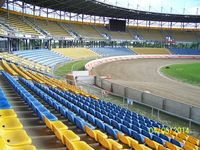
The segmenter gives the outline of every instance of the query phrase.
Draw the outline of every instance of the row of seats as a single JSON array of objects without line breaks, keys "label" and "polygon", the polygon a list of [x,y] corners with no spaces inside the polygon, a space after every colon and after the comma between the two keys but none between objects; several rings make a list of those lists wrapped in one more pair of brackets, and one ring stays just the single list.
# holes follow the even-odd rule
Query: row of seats
[{"label": "row of seats", "polygon": [[12,12],[9,13],[9,18],[6,12],[1,11],[0,16],[3,22],[17,32],[19,32],[25,35],[32,35],[37,36],[42,34],[37,31],[38,27],[41,30],[45,31],[54,37],[63,37],[73,39],[74,37],[69,33],[75,33],[79,36],[86,39],[101,40],[107,40],[106,39],[102,34],[106,35],[110,37],[114,40],[134,40],[132,39],[138,40],[137,36],[141,40],[165,41],[167,37],[172,39],[176,41],[187,42],[197,42],[199,36],[198,31],[175,30],[171,29],[165,30],[157,28],[145,28],[141,27],[137,28],[133,27],[127,27],[127,31],[125,32],[117,32],[109,31],[103,24],[99,24],[95,25],[95,24],[71,23],[66,23],[57,19],[52,19],[46,20],[46,18],[40,17],[40,19],[32,19],[36,17],[24,17],[22,18],[19,13],[19,15],[12,14]]},{"label": "row of seats", "polygon": [[37,71],[40,71],[48,73],[51,72],[51,68],[48,67],[34,62],[32,61],[30,61],[24,58],[22,58],[14,54],[6,53],[1,53],[0,57],[5,60],[9,62],[15,63],[19,65],[23,66],[27,68],[33,69]]},{"label": "row of seats", "polygon": [[132,47],[134,48],[130,47],[128,48],[132,50],[137,54],[142,55],[144,55],[149,54],[147,55],[151,54],[164,55],[162,54],[166,55],[170,54],[170,51],[166,48],[142,48]]},{"label": "row of seats", "polygon": [[99,55],[92,51],[86,48],[57,48],[52,50],[63,55],[70,58],[75,59],[79,59],[90,58],[94,58],[99,56]]},{"label": "row of seats", "polygon": [[90,48],[91,50],[103,57],[115,56],[128,55],[134,55],[135,53],[127,48],[124,47],[123,49],[123,47],[121,48],[104,47],[100,48]]},{"label": "row of seats", "polygon": [[[78,149],[88,150],[92,149],[89,145],[82,141],[80,141],[80,137],[74,133],[70,130],[68,130],[68,127],[61,122],[56,120],[53,121],[48,119],[49,118],[44,117],[44,120],[47,126],[48,127],[54,132],[58,139],[62,141],[63,144],[66,144],[69,149],[72,149],[72,147],[77,147],[73,150]],[[55,108],[58,112],[62,111],[62,106],[52,98],[46,94],[46,93],[39,89],[28,81],[20,77],[19,76],[19,80],[23,82],[27,87],[33,91],[40,97],[45,101],[51,106]],[[83,131],[82,124],[84,124],[85,121],[78,117],[75,117],[75,113],[74,115],[72,111],[68,116],[68,119],[71,121],[79,128]],[[91,125],[87,124],[88,126],[92,127]],[[73,122],[72,120],[73,117]]]},{"label": "row of seats", "polygon": [[[75,112],[79,115],[85,120],[86,120],[96,126],[94,122],[96,120],[101,122],[101,121],[91,114],[83,109],[77,107],[74,103],[65,101],[66,99],[67,101],[67,97],[65,97],[65,99],[58,95],[55,95],[55,93],[51,91],[47,88],[37,83],[33,83],[37,86],[44,90],[45,93],[47,93],[69,109]],[[97,125],[97,126],[109,135],[116,139],[117,139],[115,131],[117,132],[117,130],[114,131],[112,127],[112,126],[104,124],[106,125],[102,128]],[[61,105],[62,106],[58,106],[61,104],[56,104],[58,105],[53,107],[55,107],[59,110],[60,110],[63,116],[69,117],[69,118],[73,123],[74,119],[69,111]],[[116,143],[115,145],[119,145],[117,146],[121,147],[120,144],[119,144],[112,140],[111,140],[112,142],[110,143]],[[101,143],[101,139],[99,142],[103,145],[108,148],[103,141],[103,143]],[[82,130],[84,130],[84,125],[81,126]],[[60,93],[61,94],[64,96],[64,93],[61,93],[61,90]],[[98,103],[98,101],[94,100],[92,101],[94,101]],[[58,107],[63,107],[59,109]],[[103,127],[103,124],[102,125]]]},{"label": "row of seats", "polygon": [[[85,122],[84,120],[79,117],[81,115],[77,116],[79,115],[72,112],[73,111],[68,110],[69,106],[68,108],[64,107],[61,103],[55,101],[54,99],[47,95],[48,94],[50,93],[43,91],[39,90],[41,89],[34,88],[34,86],[29,83],[29,82],[24,79],[20,78],[20,80],[24,83],[31,89],[39,95],[37,96],[39,96],[45,100],[43,101],[46,101],[49,105],[54,107],[58,112],[62,113],[62,115],[66,117],[79,128],[83,131],[85,131],[85,126],[89,126],[90,129],[93,129],[94,127],[90,125],[91,124]],[[61,138],[62,136],[61,137],[58,133],[58,138]],[[101,131],[101,135],[105,135],[102,133]],[[64,101],[65,101],[65,99],[61,99]],[[37,84],[36,82],[35,84]],[[66,114],[67,113],[69,114]],[[63,139],[62,140],[63,142]],[[114,140],[113,141],[114,143]]]},{"label": "row of seats", "polygon": [[[144,120],[146,119],[140,119],[138,120],[139,126],[138,124],[136,125],[134,123],[134,125],[139,127],[140,129],[140,127],[144,128],[141,130],[145,130],[147,128],[143,127],[144,126],[148,126],[146,127],[150,126],[146,123],[149,121],[145,121],[148,119]],[[177,142],[177,138],[174,140],[171,139],[168,141],[173,142],[174,142],[175,145],[180,146],[181,146],[181,143],[183,143],[186,145],[186,144],[188,145],[187,143],[185,144],[186,143],[184,142]],[[123,117],[121,118],[122,120],[126,118],[121,116],[125,116],[120,114],[118,114],[120,115],[116,117]],[[156,127],[155,125],[153,126],[158,128],[160,127],[164,127],[159,124],[158,123]],[[139,134],[144,134],[144,136],[148,136],[147,135],[144,131],[141,133]],[[109,109],[107,110],[102,111],[102,113],[106,113],[104,112],[107,111],[109,112]],[[144,123],[142,127],[142,125],[140,125],[140,123],[142,124],[144,121],[145,123],[145,125]],[[151,140],[152,136],[150,134],[150,136],[148,135]],[[82,103],[87,105],[87,102]],[[90,105],[87,107],[93,107],[95,106],[90,106]],[[194,138],[187,138],[190,139],[196,139]],[[105,120],[103,121],[107,121],[109,120]],[[161,135],[163,134],[159,134],[159,136]],[[103,119],[106,118],[105,116]],[[105,106],[104,106],[105,108],[107,107]],[[88,108],[86,107],[85,107],[86,109]],[[131,116],[132,118],[134,117],[132,116]],[[152,125],[152,123],[149,124]],[[164,144],[164,142],[161,143]],[[110,103],[109,105],[111,105]],[[128,118],[130,118],[129,116]],[[139,118],[141,118],[140,116]],[[135,129],[137,129],[136,127]],[[166,141],[165,143],[167,143]],[[144,138],[143,139],[144,141]]]},{"label": "row of seats", "polygon": [[[88,144],[82,141],[80,141],[80,137],[70,130],[68,130],[68,127],[58,120],[56,116],[55,116],[43,105],[34,97],[24,88],[15,80],[8,74],[3,72],[3,75],[8,79],[11,84],[15,89],[17,92],[23,99],[32,109],[38,116],[55,134],[57,137],[58,132],[61,131],[65,132],[65,135],[63,135],[64,141],[64,143],[62,139],[63,144],[66,144],[69,150],[77,150],[81,149],[86,150],[93,150]],[[29,150],[33,150],[31,149],[26,149]],[[20,78],[21,80],[23,79],[21,78]],[[20,150],[22,150],[21,148]]]},{"label": "row of seats", "polygon": [[70,59],[66,57],[64,57],[50,50],[46,49],[39,49],[41,50],[35,49],[37,50],[32,50],[18,51],[14,52],[14,54],[20,57],[27,59],[31,61],[35,61],[33,62],[38,63],[44,66],[47,66],[51,68],[55,67],[56,64],[65,62],[70,61]]},{"label": "row of seats", "polygon": [[[154,134],[148,134],[147,131],[142,130],[141,133],[142,134],[144,135],[142,136],[146,136],[152,139],[153,139],[159,143],[163,145],[165,145],[166,144],[169,148],[170,146],[177,147],[177,150],[179,145],[179,147],[183,147],[183,144],[182,143],[177,141],[176,139],[170,138],[163,134],[162,133],[153,135]],[[155,128],[156,127],[160,126],[160,128],[165,127],[167,126],[162,126],[159,124],[154,124],[156,123],[152,121]],[[90,110],[87,110],[92,114],[94,114],[94,108],[92,112],[92,109],[90,109],[91,105],[90,107],[87,108],[86,106],[85,108]],[[105,118],[104,115],[102,120],[105,120],[103,121],[108,122],[108,117],[106,120],[106,116]],[[185,145],[184,149],[188,149],[186,147],[190,144],[185,143],[187,144]],[[131,133],[129,132],[127,133],[127,131],[124,127],[124,131],[126,132],[126,134]],[[117,125],[115,124],[117,123],[113,121],[113,126]],[[100,124],[102,125],[99,125],[99,129],[100,128],[104,125]],[[85,102],[81,104],[85,104],[88,102]],[[127,121],[124,122],[127,124]],[[116,126],[117,128],[120,126]],[[145,142],[143,141],[141,140],[141,142]],[[179,133],[178,136],[180,135]],[[84,109],[84,107],[82,108]],[[191,145],[190,146],[191,148]]]},{"label": "row of seats", "polygon": [[200,50],[188,49],[174,48],[169,48],[169,50],[170,50],[172,54],[179,55],[200,55]]},{"label": "row of seats", "polygon": [[[8,101],[2,89],[0,87],[0,149],[3,150],[36,150],[36,147],[32,145],[32,141],[30,137],[28,136],[26,132],[23,128],[23,126],[20,121],[17,117],[17,115]],[[10,79],[8,75],[7,77],[8,74],[3,72],[3,75],[8,78]]]}]

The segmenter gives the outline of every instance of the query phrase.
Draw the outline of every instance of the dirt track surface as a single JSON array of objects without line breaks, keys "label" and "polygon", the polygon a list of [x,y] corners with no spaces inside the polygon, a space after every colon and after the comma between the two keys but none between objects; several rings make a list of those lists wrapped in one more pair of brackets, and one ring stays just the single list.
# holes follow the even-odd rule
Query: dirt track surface
[{"label": "dirt track surface", "polygon": [[200,60],[184,59],[136,59],[138,60],[126,61],[120,61],[109,63],[103,64],[93,69],[93,73],[99,76],[111,76],[110,82],[116,83],[139,90],[144,91],[148,91],[153,94],[164,97],[176,100],[177,101],[188,104],[200,107],[200,87],[191,85],[186,83],[183,83],[179,81],[172,80],[162,75],[159,71],[160,67],[165,66],[170,64],[187,63],[193,63],[198,61],[199,62]]}]

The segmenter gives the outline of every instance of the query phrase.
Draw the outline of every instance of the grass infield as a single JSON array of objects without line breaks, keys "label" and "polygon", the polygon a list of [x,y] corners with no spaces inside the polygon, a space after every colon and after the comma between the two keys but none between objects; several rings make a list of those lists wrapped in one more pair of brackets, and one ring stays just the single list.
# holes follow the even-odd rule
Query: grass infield
[{"label": "grass infield", "polygon": [[72,71],[80,71],[85,69],[84,67],[86,63],[90,61],[91,60],[82,60],[80,61],[70,62],[56,69],[54,73],[56,76],[60,76],[62,77],[66,76],[66,74],[71,72]]},{"label": "grass infield", "polygon": [[167,76],[173,79],[174,79],[184,82],[189,83],[191,84],[200,86],[200,63],[194,63],[192,64],[176,64],[168,66],[161,68],[161,72]]}]

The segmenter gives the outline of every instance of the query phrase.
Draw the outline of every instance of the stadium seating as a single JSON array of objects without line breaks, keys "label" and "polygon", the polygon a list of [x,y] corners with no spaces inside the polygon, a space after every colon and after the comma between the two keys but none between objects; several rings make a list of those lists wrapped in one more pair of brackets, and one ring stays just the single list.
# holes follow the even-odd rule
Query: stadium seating
[{"label": "stadium seating", "polygon": [[180,31],[174,31],[176,30],[172,31],[168,31],[169,35],[176,41],[183,42],[190,42],[197,41],[198,37],[197,33],[192,31],[182,31],[184,30]]},{"label": "stadium seating", "polygon": [[[17,117],[17,116],[11,105],[8,101],[2,89],[0,87],[0,149],[3,150],[10,150],[14,149],[19,150],[23,149],[26,150],[36,150],[35,146],[31,145],[32,143],[32,141],[23,128],[23,126]],[[19,138],[16,138],[17,137]]]},{"label": "stadium seating", "polygon": [[156,54],[160,55],[167,54],[165,55],[170,54],[170,51],[166,48],[147,48],[143,47],[145,48],[139,48],[135,47],[131,48],[133,47],[129,47],[129,49],[133,50],[135,53],[143,55],[148,54]]},{"label": "stadium seating", "polygon": [[48,67],[34,62],[33,61],[29,61],[29,60],[18,56],[14,54],[6,53],[2,53],[1,58],[2,58],[10,62],[16,63],[27,68],[33,69],[39,71],[45,72],[47,73],[51,72],[51,68]]},{"label": "stadium seating", "polygon": [[4,20],[5,24],[9,25],[11,27],[17,31],[15,32],[20,32],[27,35],[27,34],[32,35],[40,35],[40,33],[38,32],[32,27],[23,21],[23,18],[19,18],[22,16],[18,16],[16,15],[10,14],[8,18],[7,15],[7,14],[3,12],[0,12],[0,18],[1,16]]},{"label": "stadium seating", "polygon": [[159,29],[152,29],[138,28],[139,29],[135,28],[135,29],[131,27],[129,27],[128,30],[135,35],[139,36],[141,40],[156,41],[161,41],[165,40],[165,37],[164,37]]},{"label": "stadium seating", "polygon": [[80,37],[88,39],[102,40],[104,39],[100,33],[96,30],[95,30],[94,26],[87,24],[76,24],[70,23],[72,24],[68,24],[64,25],[69,29],[67,30],[71,30],[79,35],[80,35]]},{"label": "stadium seating", "polygon": [[[49,87],[43,85],[38,83],[39,80],[42,80],[47,83],[52,81],[46,78],[45,80],[38,75],[33,72],[29,73],[33,74],[38,80],[34,81],[34,85],[28,81],[20,77],[20,81],[24,83],[28,87],[35,93],[46,101],[50,105],[55,108],[58,112],[65,116],[73,123],[84,132],[85,132],[96,141],[97,141],[103,146],[108,148],[117,146],[120,149],[121,145],[113,140],[118,139],[127,146],[135,148],[141,147],[145,148],[144,144],[152,148],[158,149],[162,146],[166,146],[170,148],[174,148],[179,149],[184,148],[185,150],[189,147],[197,148],[199,143],[198,140],[185,134],[180,133],[170,130],[168,134],[166,134],[161,130],[155,130],[159,132],[155,134],[148,133],[150,128],[162,128],[166,127],[166,126],[135,113],[120,107],[114,104],[105,102],[101,100],[97,100],[78,94],[75,92],[63,91],[56,89],[52,83],[47,84]],[[67,134],[68,130],[63,132],[63,129],[69,130],[67,126],[66,128],[60,121],[53,123],[47,121],[43,118],[43,114],[52,121],[55,121],[49,113],[49,111],[43,107],[39,107],[39,103],[36,101],[29,104],[41,119],[45,121],[47,126],[52,130],[56,131],[55,134],[64,144],[67,140],[61,137],[62,134]],[[98,130],[94,130],[95,127],[97,127],[106,133],[105,134]],[[107,138],[107,134],[112,137],[114,139]],[[119,135],[123,132],[127,136]],[[98,134],[100,137],[101,141],[98,140]],[[15,85],[19,85],[13,81]],[[35,108],[36,105],[40,108]],[[171,135],[168,139],[168,135]],[[138,141],[136,143],[134,139]],[[70,145],[69,141],[67,145]],[[4,74],[9,75],[5,73]]]},{"label": "stadium seating", "polygon": [[102,48],[90,48],[91,50],[103,57],[115,56],[126,55],[134,55],[134,52],[126,48],[117,48],[106,47]]},{"label": "stadium seating", "polygon": [[[55,37],[65,37],[72,38],[72,37],[69,32],[62,28],[58,23],[54,21],[40,20],[36,20],[35,23],[41,28],[45,31],[49,33],[51,35]],[[32,21],[33,23],[33,20]]]},{"label": "stadium seating", "polygon": [[14,52],[14,54],[18,56],[29,60],[29,61],[33,61],[40,64],[44,66],[47,66],[53,68],[56,64],[66,62],[70,60],[69,58],[66,58],[62,56],[55,53],[54,52],[47,49],[41,49],[37,50],[33,50],[19,51]]},{"label": "stadium seating", "polygon": [[75,59],[91,58],[94,58],[99,56],[99,55],[92,51],[86,48],[56,48],[58,49],[54,49],[52,50],[63,55],[70,58]]},{"label": "stadium seating", "polygon": [[169,48],[169,50],[170,50],[172,54],[183,55],[200,55],[200,50],[188,49],[174,48]]}]

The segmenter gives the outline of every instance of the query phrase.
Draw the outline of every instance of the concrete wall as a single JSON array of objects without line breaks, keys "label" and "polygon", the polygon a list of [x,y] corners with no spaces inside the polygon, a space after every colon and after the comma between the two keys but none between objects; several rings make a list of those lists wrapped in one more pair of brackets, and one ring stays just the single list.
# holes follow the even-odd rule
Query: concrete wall
[{"label": "concrete wall", "polygon": [[152,106],[157,108],[162,109],[163,107],[163,98],[158,96],[153,95],[153,94],[143,92],[145,93],[143,93],[142,102],[144,103]]},{"label": "concrete wall", "polygon": [[140,91],[120,85],[116,84],[104,79],[101,79],[97,77],[95,82],[96,84],[97,85],[103,89],[110,91],[117,95],[124,97],[129,98],[144,104],[157,109],[162,110],[171,114],[184,118],[188,120],[192,120],[192,121],[197,123],[200,124],[200,108],[192,106],[182,103],[178,102],[174,100],[168,99],[161,97],[148,93]]},{"label": "concrete wall", "polygon": [[125,96],[125,87],[114,83],[112,83],[112,92],[117,95],[124,96]]},{"label": "concrete wall", "polygon": [[130,88],[127,87],[125,91],[127,99],[128,98],[133,99],[140,102],[142,101],[142,95],[143,91],[142,93],[141,91]]}]

